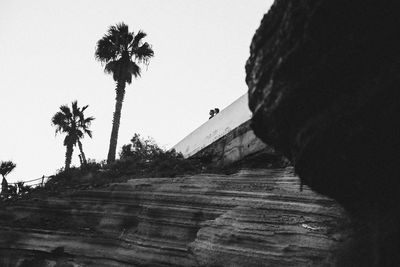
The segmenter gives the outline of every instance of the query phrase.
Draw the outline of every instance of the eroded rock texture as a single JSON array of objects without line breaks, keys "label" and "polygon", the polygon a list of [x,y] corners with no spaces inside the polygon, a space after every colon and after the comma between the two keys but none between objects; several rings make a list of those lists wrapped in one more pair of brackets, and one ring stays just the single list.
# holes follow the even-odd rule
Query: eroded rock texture
[{"label": "eroded rock texture", "polygon": [[348,221],[343,210],[332,200],[317,194],[306,188],[301,192],[298,179],[293,175],[292,168],[271,170],[245,170],[233,175],[200,175],[175,178],[159,178],[137,179],[128,182],[91,190],[79,190],[55,197],[26,202],[19,202],[0,210],[0,266],[79,266],[329,266],[337,261],[337,255],[342,253],[344,247],[351,243],[351,232],[347,230]]},{"label": "eroded rock texture", "polygon": [[277,0],[263,20],[252,41],[251,54],[246,66],[250,108],[253,112],[252,126],[257,136],[283,153],[293,162],[302,181],[313,189],[334,198],[370,227],[371,238],[369,255],[374,259],[369,264],[379,266],[400,266],[398,251],[400,244],[400,64],[400,3],[396,1],[360,1],[306,0],[302,1],[288,0]]}]

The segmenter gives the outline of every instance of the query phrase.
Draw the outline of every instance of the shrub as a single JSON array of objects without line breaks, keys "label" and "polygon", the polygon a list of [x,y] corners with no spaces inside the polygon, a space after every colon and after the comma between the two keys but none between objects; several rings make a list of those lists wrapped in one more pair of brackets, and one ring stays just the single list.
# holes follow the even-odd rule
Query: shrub
[{"label": "shrub", "polygon": [[88,164],[79,168],[72,167],[68,170],[61,169],[46,185],[46,188],[56,192],[63,190],[70,187],[84,187],[93,186],[95,187],[115,182],[122,182],[132,178],[155,177],[174,177],[178,175],[199,173],[208,170],[204,160],[200,159],[185,159],[181,153],[178,153],[174,150],[167,150],[160,148],[152,138],[143,138],[138,134],[134,134],[130,144],[123,145],[120,154],[120,159],[110,164],[105,164],[105,161],[99,163],[93,160],[88,160]]},{"label": "shrub", "polygon": [[145,160],[149,161],[167,152],[165,151],[158,146],[152,138],[145,139],[140,136],[140,134],[135,133],[131,140],[131,144],[123,145],[120,154],[120,160],[129,159],[142,161]]}]

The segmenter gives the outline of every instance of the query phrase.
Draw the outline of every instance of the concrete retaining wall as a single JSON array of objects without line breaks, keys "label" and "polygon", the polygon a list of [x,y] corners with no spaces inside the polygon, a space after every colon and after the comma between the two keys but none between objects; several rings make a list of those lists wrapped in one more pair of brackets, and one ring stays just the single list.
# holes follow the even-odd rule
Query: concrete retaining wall
[{"label": "concrete retaining wall", "polygon": [[248,107],[248,98],[246,93],[220,112],[214,117],[206,122],[191,133],[173,147],[177,152],[181,152],[186,157],[191,156],[208,146],[220,138],[224,136],[236,128],[250,119],[252,115]]},{"label": "concrete retaining wall", "polygon": [[250,121],[247,121],[236,128],[227,134],[215,141],[211,144],[200,151],[193,155],[193,157],[205,158],[209,158],[213,162],[219,165],[228,165],[234,162],[239,161],[247,157],[261,152],[265,154],[265,153],[275,155],[274,150],[265,144],[258,138],[256,137],[254,133],[250,127]]}]

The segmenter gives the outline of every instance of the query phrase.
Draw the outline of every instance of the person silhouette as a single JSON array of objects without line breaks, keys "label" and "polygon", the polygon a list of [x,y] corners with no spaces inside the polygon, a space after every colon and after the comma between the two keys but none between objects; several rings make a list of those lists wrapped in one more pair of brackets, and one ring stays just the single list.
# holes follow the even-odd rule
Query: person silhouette
[{"label": "person silhouette", "polygon": [[215,115],[215,110],[210,110],[209,113],[210,116],[209,119],[213,118]]}]

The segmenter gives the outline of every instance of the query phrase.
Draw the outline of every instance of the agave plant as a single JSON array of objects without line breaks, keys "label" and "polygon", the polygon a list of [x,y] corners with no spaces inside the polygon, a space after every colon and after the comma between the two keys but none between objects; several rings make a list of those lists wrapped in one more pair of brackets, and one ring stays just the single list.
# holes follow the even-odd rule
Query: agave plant
[{"label": "agave plant", "polygon": [[124,98],[126,84],[131,84],[133,75],[136,78],[141,75],[141,69],[139,65],[143,63],[147,65],[151,57],[153,57],[154,53],[151,47],[147,42],[143,42],[143,38],[147,36],[143,31],[139,31],[136,35],[132,32],[129,32],[128,25],[121,23],[115,26],[111,26],[107,32],[97,43],[95,54],[96,59],[104,65],[104,71],[109,74],[113,74],[113,78],[116,83],[116,99],[115,110],[113,116],[113,122],[108,153],[107,162],[108,163],[115,161],[117,143],[118,139],[118,134],[120,123],[122,105]]}]

